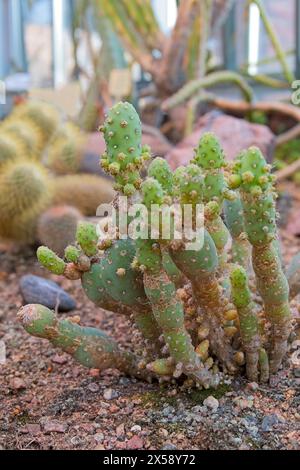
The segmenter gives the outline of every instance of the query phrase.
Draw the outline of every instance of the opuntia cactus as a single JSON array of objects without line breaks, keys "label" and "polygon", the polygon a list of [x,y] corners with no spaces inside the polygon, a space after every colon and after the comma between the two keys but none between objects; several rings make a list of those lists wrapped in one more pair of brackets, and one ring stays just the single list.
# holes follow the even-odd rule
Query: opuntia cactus
[{"label": "opuntia cactus", "polygon": [[[185,167],[180,167],[173,174],[166,161],[155,158],[145,170],[141,143],[140,122],[133,107],[127,103],[118,103],[109,114],[102,129],[107,142],[107,151],[102,160],[107,171],[115,177],[117,190],[121,195],[128,194],[128,206],[133,209],[135,201],[147,209],[145,218],[141,217],[141,209],[126,219],[129,227],[135,222],[136,233],[128,237],[116,230],[114,236],[108,230],[103,238],[92,223],[80,222],[77,232],[76,243],[66,248],[64,260],[46,247],[38,248],[38,258],[41,264],[54,274],[62,274],[69,279],[81,279],[85,295],[98,306],[131,317],[143,338],[145,349],[127,355],[102,334],[64,322],[58,322],[52,313],[39,306],[29,306],[21,310],[20,318],[26,330],[33,335],[49,339],[53,344],[71,353],[75,359],[89,367],[116,367],[125,373],[145,379],[172,380],[184,375],[187,384],[205,388],[217,386],[225,373],[238,374],[244,369],[249,380],[265,382],[281,367],[288,349],[288,339],[291,329],[288,282],[283,271],[278,252],[274,199],[275,193],[270,169],[258,149],[249,149],[242,153],[232,166],[225,163],[225,157],[215,135],[205,135],[201,140],[194,159]],[[195,230],[191,240],[184,229],[184,217],[177,220],[179,207],[182,211],[187,204],[191,206],[190,225]],[[295,293],[298,265],[297,261],[289,275]],[[165,233],[164,222],[169,209],[169,237]],[[202,226],[198,226],[197,209],[203,208]],[[116,196],[111,206],[120,214],[120,206]],[[229,236],[233,238],[233,259],[230,252]],[[75,335],[78,340],[78,350],[73,348]],[[225,224],[222,218],[225,199]],[[55,335],[48,333],[53,325]],[[142,168],[147,175],[142,178]]]}]

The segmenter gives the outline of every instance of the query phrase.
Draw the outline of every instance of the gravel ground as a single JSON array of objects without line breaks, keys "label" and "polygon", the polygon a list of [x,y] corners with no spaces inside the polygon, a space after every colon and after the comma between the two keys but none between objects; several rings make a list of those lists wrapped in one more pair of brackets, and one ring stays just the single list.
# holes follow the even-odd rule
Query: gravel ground
[{"label": "gravel ground", "polygon": [[[5,364],[1,365],[0,386],[0,449],[185,449],[300,449],[300,370],[294,368],[290,359],[286,361],[285,368],[272,379],[270,387],[249,383],[242,378],[229,380],[215,391],[185,391],[173,385],[162,386],[140,382],[123,376],[113,369],[101,373],[97,370],[88,370],[78,365],[66,355],[57,351],[45,341],[30,337],[16,321],[16,313],[23,302],[19,292],[19,279],[24,274],[47,275],[38,267],[33,250],[24,249],[18,254],[0,248],[0,340],[6,344],[7,359]],[[124,346],[130,346],[131,330],[127,320],[97,308],[82,295],[81,284],[46,275],[57,282],[77,300],[77,309],[71,313],[80,316],[83,324],[99,327],[109,332]],[[281,232],[287,260],[300,249],[300,239],[282,228]],[[287,218],[287,223],[300,217],[300,201],[294,201]],[[293,301],[293,312],[299,316],[299,303]],[[294,341],[290,353],[290,358],[297,345]],[[298,330],[296,339],[300,340],[300,331]]]}]

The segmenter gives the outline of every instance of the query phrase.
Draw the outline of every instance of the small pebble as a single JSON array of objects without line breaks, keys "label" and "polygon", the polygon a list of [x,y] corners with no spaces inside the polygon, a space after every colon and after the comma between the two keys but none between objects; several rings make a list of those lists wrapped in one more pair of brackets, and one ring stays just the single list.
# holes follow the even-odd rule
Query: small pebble
[{"label": "small pebble", "polygon": [[211,395],[204,400],[203,405],[209,408],[214,411],[216,411],[217,410],[219,406],[219,402],[216,398]]},{"label": "small pebble", "polygon": [[91,392],[95,393],[99,391],[99,385],[96,383],[90,383],[88,386],[88,388]]},{"label": "small pebble", "polygon": [[118,397],[118,392],[112,389],[113,388],[109,388],[105,390],[103,394],[104,399],[109,400],[111,400]]},{"label": "small pebble", "polygon": [[94,435],[94,440],[99,443],[102,443],[104,439],[104,434],[102,433],[98,433]]},{"label": "small pebble", "polygon": [[131,427],[131,431],[136,433],[141,432],[142,429],[141,426],[137,425],[135,425]]},{"label": "small pebble", "polygon": [[26,389],[27,386],[24,380],[20,378],[16,377],[17,378],[13,378],[10,383],[10,388],[14,390],[19,390]]}]

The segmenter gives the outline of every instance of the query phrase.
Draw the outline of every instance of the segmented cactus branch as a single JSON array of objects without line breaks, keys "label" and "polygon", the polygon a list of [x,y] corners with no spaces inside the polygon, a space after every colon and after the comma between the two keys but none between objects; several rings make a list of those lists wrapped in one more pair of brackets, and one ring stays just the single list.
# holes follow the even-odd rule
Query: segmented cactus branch
[{"label": "segmented cactus branch", "polygon": [[227,228],[228,227],[232,240],[232,259],[233,263],[237,263],[243,267],[247,270],[249,269],[251,254],[251,246],[247,239],[244,222],[243,209],[239,194],[238,193],[236,199],[231,201],[227,200],[224,201],[224,215]]},{"label": "segmented cactus branch", "polygon": [[55,346],[70,354],[76,361],[86,367],[99,369],[102,371],[108,368],[116,368],[128,375],[146,379],[151,379],[151,373],[146,369],[140,369],[139,366],[140,359],[130,352],[123,351],[114,340],[98,329],[89,327],[83,327],[69,320],[58,320],[54,312],[41,305],[35,305],[31,304],[24,307],[18,312],[18,318],[27,332],[34,336],[47,339]]},{"label": "segmented cactus branch", "polygon": [[260,341],[257,316],[256,315],[255,306],[251,299],[251,293],[248,286],[248,281],[246,271],[241,267],[235,267],[231,272],[230,276],[233,302],[237,309],[239,318],[239,326],[242,340],[246,356],[246,364],[247,376],[249,380],[257,382],[258,380],[258,365],[259,359]]},{"label": "segmented cactus branch", "polygon": [[272,325],[272,347],[270,361],[270,372],[275,373],[279,368],[287,350],[287,341],[291,328],[291,316],[289,304],[289,289],[287,280],[282,270],[281,262],[274,241],[277,236],[276,226],[275,197],[272,184],[274,178],[270,174],[270,168],[267,164],[259,149],[253,147],[242,154],[240,159],[235,164],[234,173],[230,181],[234,187],[239,186],[244,213],[245,227],[249,241],[252,245],[252,263],[256,276],[258,289],[263,300],[266,314]]}]

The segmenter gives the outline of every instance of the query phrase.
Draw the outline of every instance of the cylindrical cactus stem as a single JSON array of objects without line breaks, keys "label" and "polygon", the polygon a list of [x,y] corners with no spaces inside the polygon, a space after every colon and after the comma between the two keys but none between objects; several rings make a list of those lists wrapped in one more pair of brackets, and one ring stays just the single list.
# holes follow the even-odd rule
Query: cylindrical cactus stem
[{"label": "cylindrical cactus stem", "polygon": [[50,272],[57,275],[64,275],[68,279],[73,280],[77,280],[81,278],[81,273],[78,267],[73,262],[67,263],[46,246],[40,246],[37,251],[37,257],[40,264],[46,269]]},{"label": "cylindrical cactus stem", "polygon": [[162,376],[172,376],[175,371],[175,366],[173,358],[159,358],[161,359],[156,359],[156,360],[147,364],[147,369],[157,375]]},{"label": "cylindrical cactus stem", "polygon": [[90,257],[96,255],[98,251],[98,247],[97,246],[98,242],[98,238],[97,230],[95,224],[87,222],[80,222],[77,227],[76,237],[76,241],[82,249],[85,254]]},{"label": "cylindrical cactus stem", "polygon": [[140,332],[142,334],[143,338],[146,342],[147,348],[149,351],[153,352],[157,355],[161,348],[161,343],[159,339],[161,335],[161,331],[158,325],[153,316],[152,311],[150,307],[143,310],[141,309],[138,311],[133,311],[134,322],[137,328]]},{"label": "cylindrical cactus stem", "polygon": [[206,205],[205,211],[206,221],[206,227],[213,239],[216,245],[218,251],[220,263],[220,268],[224,270],[227,262],[227,255],[225,252],[225,247],[229,237],[229,233],[227,228],[223,222],[220,215],[221,213],[224,199],[231,199],[235,197],[233,193],[228,188],[224,173],[224,167],[226,166],[224,153],[217,138],[214,134],[207,132],[201,138],[198,146],[195,152],[194,162],[202,171],[204,175],[204,179],[203,200]]},{"label": "cylindrical cactus stem", "polygon": [[148,176],[157,180],[161,185],[166,194],[170,195],[173,193],[173,189],[174,179],[172,171],[168,163],[165,159],[160,157],[156,157],[150,164],[148,168],[148,173],[147,171]]},{"label": "cylindrical cactus stem", "polygon": [[37,257],[40,264],[49,271],[57,275],[63,275],[66,268],[66,264],[63,259],[62,259],[46,246],[40,246],[37,251]]},{"label": "cylindrical cactus stem", "polygon": [[140,187],[141,183],[140,170],[144,162],[149,156],[148,149],[143,148],[141,142],[142,131],[141,122],[137,113],[133,106],[129,103],[124,103],[120,102],[111,108],[104,123],[99,130],[103,132],[106,144],[106,153],[102,155],[101,162],[103,169],[114,177],[116,184],[115,189],[122,192],[127,196],[131,196]]},{"label": "cylindrical cactus stem", "polygon": [[176,289],[173,283],[169,279],[163,269],[155,273],[145,271],[144,278],[145,291],[151,303],[154,316],[163,333],[166,344],[168,345],[169,351],[176,364],[182,364],[182,372],[191,377],[198,383],[205,387],[214,386],[216,378],[202,365],[200,359],[195,351],[190,337],[184,325],[184,314],[182,304],[176,298]]},{"label": "cylindrical cactus stem", "polygon": [[216,275],[218,264],[218,254],[214,242],[209,234],[205,229],[203,247],[199,250],[186,250],[184,243],[180,246],[175,242],[171,243],[170,250],[171,257],[177,266],[191,282],[194,295],[198,304],[208,319],[210,326],[210,346],[215,355],[225,364],[228,369],[233,371],[236,369],[233,359],[233,350],[230,344],[230,338],[226,337],[223,327],[224,316],[226,309],[227,301],[219,284]]},{"label": "cylindrical cactus stem", "polygon": [[263,348],[261,348],[259,352],[259,356],[260,376],[260,381],[261,383],[265,383],[269,381],[270,370],[269,369],[269,360],[268,355],[265,349]]},{"label": "cylindrical cactus stem", "polygon": [[276,245],[273,243],[277,236],[276,223],[275,200],[276,195],[273,191],[273,178],[270,174],[270,169],[259,149],[254,147],[242,153],[240,159],[235,162],[231,183],[234,188],[240,186],[240,191],[244,214],[246,232],[252,247],[252,262],[257,281],[257,287],[263,300],[265,312],[272,326],[271,332],[272,348],[270,356],[270,372],[274,373],[278,370],[287,351],[287,342],[291,329],[291,314],[289,304],[289,288],[287,280],[283,272]]},{"label": "cylindrical cactus stem", "polygon": [[114,368],[118,369],[126,374],[141,378],[151,378],[150,372],[145,369],[139,369],[139,360],[135,355],[130,352],[123,351],[113,339],[108,336],[102,331],[95,328],[87,327],[82,327],[70,320],[58,320],[54,312],[41,305],[30,304],[24,307],[18,312],[18,318],[25,329],[31,335],[47,339],[56,347],[58,347],[69,354],[83,366],[104,370],[108,368]]},{"label": "cylindrical cactus stem", "polygon": [[282,270],[280,260],[276,249],[272,244],[261,247],[253,246],[252,261],[257,280],[257,286],[264,301],[266,314],[272,325],[272,348],[270,358],[270,372],[274,373],[278,370],[287,351],[287,342],[291,329],[291,316],[289,302],[289,289],[287,280]]},{"label": "cylindrical cactus stem", "polygon": [[143,272],[143,278],[145,291],[151,305],[154,317],[158,325],[162,332],[170,354],[174,360],[176,365],[182,367],[182,372],[191,377],[200,385],[206,387],[214,385],[216,380],[209,371],[205,369],[194,349],[191,338],[184,325],[184,313],[182,303],[177,299],[175,285],[171,282],[162,266],[162,260],[159,245],[150,240],[137,240],[137,257]]},{"label": "cylindrical cactus stem", "polygon": [[224,200],[224,212],[225,222],[229,230],[232,240],[232,261],[242,266],[247,270],[249,269],[251,256],[251,246],[247,239],[247,236],[245,232],[245,228],[242,203],[238,193],[236,199],[232,200]]},{"label": "cylindrical cactus stem", "polygon": [[227,262],[227,254],[225,250],[225,247],[229,239],[229,234],[228,230],[223,221],[220,215],[220,209],[219,205],[216,201],[212,201],[205,205],[205,212],[206,228],[212,238],[214,242],[218,252],[219,262],[219,268],[221,271],[225,269]]},{"label": "cylindrical cactus stem", "polygon": [[247,82],[240,74],[230,71],[216,71],[218,72],[211,73],[206,76],[202,78],[192,80],[187,83],[176,93],[162,103],[162,108],[165,112],[181,104],[190,98],[202,89],[209,88],[216,85],[226,83],[233,83],[240,89],[246,100],[250,102],[252,99],[253,93]]},{"label": "cylindrical cactus stem", "polygon": [[215,201],[219,203],[220,210],[221,212],[224,198],[227,199],[234,199],[235,197],[234,193],[228,189],[228,186],[224,174],[224,169],[226,165],[224,153],[220,145],[219,141],[213,133],[207,132],[201,138],[198,146],[195,150],[195,155],[192,161],[202,169],[204,176],[204,182],[205,184],[203,194],[203,199],[205,203],[209,203],[211,201]]},{"label": "cylindrical cactus stem", "polygon": [[248,286],[248,280],[246,272],[243,267],[237,266],[230,273],[232,299],[238,311],[240,332],[244,349],[246,354],[246,372],[249,380],[257,382],[258,380],[258,366],[259,358],[260,340],[258,322],[254,304],[251,299],[251,293]]},{"label": "cylindrical cactus stem", "polygon": [[299,253],[293,257],[287,269],[286,273],[289,285],[290,291],[290,298],[292,299],[297,296],[300,292],[300,253]]}]

